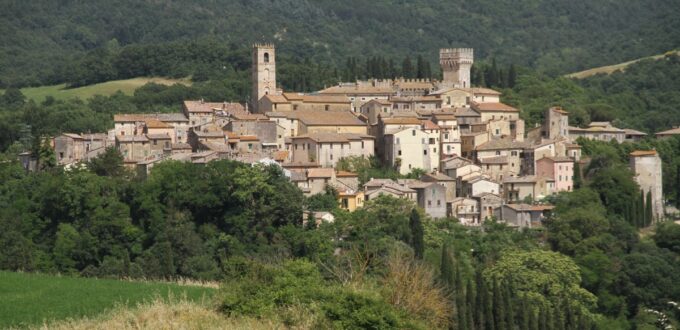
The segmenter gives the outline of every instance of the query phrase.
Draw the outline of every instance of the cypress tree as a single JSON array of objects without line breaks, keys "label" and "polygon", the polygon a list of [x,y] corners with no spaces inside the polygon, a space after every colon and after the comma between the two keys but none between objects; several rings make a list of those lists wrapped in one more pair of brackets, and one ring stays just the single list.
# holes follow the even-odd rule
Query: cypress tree
[{"label": "cypress tree", "polygon": [[511,280],[505,279],[503,287],[504,291],[503,296],[503,301],[506,318],[506,329],[514,329],[515,319],[515,310],[514,305],[512,301],[514,296],[514,289]]},{"label": "cypress tree", "polygon": [[516,309],[516,314],[517,324],[520,330],[521,329],[530,329],[530,320],[529,309],[525,298],[521,298],[520,301],[520,305],[518,309]]},{"label": "cypress tree", "polygon": [[469,329],[475,329],[475,322],[473,313],[475,306],[476,301],[475,296],[474,284],[472,280],[468,280],[466,290],[466,308],[467,312],[466,319],[467,322],[466,327]]},{"label": "cypress tree", "polygon": [[676,183],[675,187],[676,189],[676,193],[675,204],[676,208],[680,209],[680,163],[676,168]]},{"label": "cypress tree", "polygon": [[529,329],[532,330],[542,330],[539,326],[539,319],[537,314],[535,310],[529,306],[528,317],[529,315]]},{"label": "cypress tree", "polygon": [[475,327],[478,330],[484,330],[487,316],[485,313],[486,309],[485,301],[486,289],[485,283],[481,275],[481,271],[477,271],[475,280],[476,284],[475,308],[474,309],[476,313],[475,318],[476,318]]},{"label": "cypress tree", "polygon": [[412,237],[412,246],[414,250],[416,260],[417,259],[422,259],[424,252],[424,231],[419,212],[415,208],[411,210],[410,221],[410,226]]},{"label": "cypress tree", "polygon": [[487,68],[486,81],[489,87],[495,87],[499,85],[498,69],[495,58],[492,60],[492,64],[490,68]]},{"label": "cypress tree", "polygon": [[442,280],[449,288],[453,288],[453,272],[452,255],[448,241],[443,244],[441,255],[440,271],[440,275]]},{"label": "cypress tree", "polygon": [[542,314],[540,324],[541,329],[554,329],[553,326],[553,319],[551,311],[551,308],[548,306],[541,306],[541,312]]},{"label": "cypress tree", "polygon": [[564,319],[562,315],[561,310],[559,305],[555,305],[553,309],[552,316],[552,328],[556,330],[565,330],[564,324],[565,325]]},{"label": "cypress tree", "polygon": [[494,320],[495,328],[499,330],[503,330],[507,329],[506,320],[506,313],[503,294],[503,291],[500,286],[498,279],[494,279],[493,286],[493,300]]},{"label": "cypress tree", "polygon": [[574,190],[579,189],[581,188],[583,183],[582,180],[581,174],[580,163],[579,161],[575,161],[573,169],[573,184],[574,184],[573,188]]},{"label": "cypress tree", "polygon": [[421,79],[425,77],[424,72],[425,71],[424,64],[424,60],[422,56],[423,55],[418,55],[417,59],[416,70],[416,78]]},{"label": "cypress tree", "polygon": [[645,211],[645,217],[646,221],[645,225],[647,226],[651,225],[654,220],[653,207],[651,191],[652,190],[648,191],[646,196]]},{"label": "cypress tree", "polygon": [[414,77],[414,71],[413,66],[411,60],[409,56],[405,56],[407,57],[403,60],[402,67],[402,76],[405,78],[410,79]]},{"label": "cypress tree", "polygon": [[643,191],[640,191],[640,196],[638,200],[637,211],[637,215],[639,227],[640,228],[644,227],[644,226],[646,222],[645,216],[644,201],[645,196]]},{"label": "cypress tree", "polygon": [[517,78],[517,74],[516,69],[514,64],[511,64],[509,69],[508,76],[507,87],[512,88],[514,88],[516,83]]}]

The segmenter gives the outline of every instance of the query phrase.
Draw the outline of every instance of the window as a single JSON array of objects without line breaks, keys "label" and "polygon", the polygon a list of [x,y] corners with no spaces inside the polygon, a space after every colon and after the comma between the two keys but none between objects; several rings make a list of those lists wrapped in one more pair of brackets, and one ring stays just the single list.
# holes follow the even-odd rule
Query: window
[{"label": "window", "polygon": [[496,151],[496,155],[499,156],[501,155],[501,152],[500,151]]},{"label": "window", "polygon": [[333,160],[333,154],[330,154],[330,160]]},{"label": "window", "polygon": [[451,147],[449,144],[447,147],[447,152],[450,152],[451,151]]},{"label": "window", "polygon": [[329,105],[325,105],[325,111],[329,111],[330,110],[330,106]]},{"label": "window", "polygon": [[267,52],[265,52],[264,55],[264,61],[265,63],[269,63],[270,59],[269,53]]},{"label": "window", "polygon": [[401,156],[402,155],[402,151],[400,150],[398,150],[398,155]]},{"label": "window", "polygon": [[433,151],[433,153],[437,153],[437,148],[434,148]]},{"label": "window", "polygon": [[448,132],[447,134],[446,132],[444,136],[447,141],[449,138]]},{"label": "window", "polygon": [[435,139],[433,138],[429,138],[429,144],[431,145],[435,144]]},{"label": "window", "polygon": [[251,150],[253,149],[253,147],[252,143],[248,143],[248,149]]},{"label": "window", "polygon": [[423,154],[426,155],[427,155],[427,150],[423,150]]},{"label": "window", "polygon": [[364,146],[364,141],[362,141],[361,143],[361,147],[363,150]]},{"label": "window", "polygon": [[428,200],[428,206],[432,206],[430,205],[432,204],[430,200]]},{"label": "window", "polygon": [[153,140],[153,145],[157,145],[157,140]]},{"label": "window", "polygon": [[496,135],[499,135],[500,134],[500,130],[498,129],[494,130],[496,131]]},{"label": "window", "polygon": [[[298,105],[293,105],[293,110],[298,110]],[[294,120],[291,120],[291,124],[293,121]]]},{"label": "window", "polygon": [[415,136],[416,135],[416,131],[414,130],[412,130],[412,136]]},{"label": "window", "polygon": [[409,170],[413,167],[412,166],[410,163],[408,166]]}]

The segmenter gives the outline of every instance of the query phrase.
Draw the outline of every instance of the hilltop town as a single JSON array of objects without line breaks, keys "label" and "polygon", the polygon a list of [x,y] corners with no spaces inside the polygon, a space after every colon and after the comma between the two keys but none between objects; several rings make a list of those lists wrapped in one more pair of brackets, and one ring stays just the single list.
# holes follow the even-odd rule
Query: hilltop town
[{"label": "hilltop town", "polygon": [[[51,139],[58,163],[68,168],[95,157],[109,147],[115,147],[123,155],[125,166],[145,176],[160,162],[172,160],[201,164],[218,159],[230,159],[248,163],[278,164],[290,180],[308,196],[326,192],[327,186],[335,189],[340,208],[353,211],[380,194],[411,199],[433,218],[456,217],[464,225],[479,226],[485,219],[493,217],[513,227],[538,227],[554,206],[541,201],[546,197],[560,192],[573,190],[582,159],[578,138],[606,141],[638,141],[647,134],[638,131],[614,127],[610,122],[591,122],[587,128],[569,126],[569,110],[556,107],[546,109],[542,125],[526,127],[518,109],[501,102],[501,93],[493,89],[472,87],[470,73],[474,58],[473,48],[440,49],[441,81],[425,79],[374,79],[341,83],[309,94],[279,89],[276,77],[276,50],[274,44],[255,44],[252,48],[252,94],[249,103],[184,101],[181,113],[135,114],[118,114],[114,116],[114,128],[106,132],[87,134],[64,133]],[[655,219],[664,215],[661,160],[654,150],[630,152],[630,166],[642,191],[651,192]],[[363,180],[356,173],[338,166],[342,161],[356,158],[375,159],[384,167],[394,169],[403,179],[368,178]],[[31,169],[34,164],[30,154],[23,154],[24,168]],[[656,134],[660,138],[678,133],[672,130]]]}]

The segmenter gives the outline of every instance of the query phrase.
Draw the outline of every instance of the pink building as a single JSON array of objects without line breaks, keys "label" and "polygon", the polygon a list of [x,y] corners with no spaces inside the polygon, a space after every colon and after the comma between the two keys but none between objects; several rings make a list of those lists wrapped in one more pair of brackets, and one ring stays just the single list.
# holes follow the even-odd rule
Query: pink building
[{"label": "pink building", "polygon": [[561,157],[545,157],[536,161],[536,175],[539,176],[551,178],[555,180],[555,192],[564,191],[571,191],[573,188],[573,170],[574,162],[572,158],[559,156]]}]

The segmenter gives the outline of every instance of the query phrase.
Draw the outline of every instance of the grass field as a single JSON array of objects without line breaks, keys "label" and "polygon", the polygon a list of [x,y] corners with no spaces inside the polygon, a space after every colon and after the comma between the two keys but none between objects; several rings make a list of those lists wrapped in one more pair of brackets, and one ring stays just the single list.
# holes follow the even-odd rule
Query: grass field
[{"label": "grass field", "polygon": [[102,313],[126,306],[135,306],[140,303],[152,301],[157,298],[178,297],[185,297],[189,301],[198,301],[210,299],[216,290],[199,286],[184,286],[175,284],[111,280],[65,277],[37,274],[0,272],[0,328],[33,326],[41,324],[46,321],[51,321],[96,316]]},{"label": "grass field", "polygon": [[69,89],[64,84],[58,85],[24,88],[20,89],[26,97],[35,101],[40,102],[44,100],[47,95],[62,100],[77,97],[85,100],[95,95],[111,95],[118,91],[131,95],[137,88],[142,86],[147,83],[152,82],[159,84],[170,85],[177,83],[188,85],[192,84],[189,79],[172,79],[153,77],[141,77],[131,79],[111,81],[82,87]]},{"label": "grass field", "polygon": [[610,74],[614,72],[619,70],[624,71],[630,65],[645,59],[652,59],[657,60],[663,58],[667,54],[672,53],[676,53],[680,54],[680,51],[672,51],[665,54],[646,57],[622,63],[594,68],[566,75],[566,77],[571,78],[583,79],[601,73]]}]

